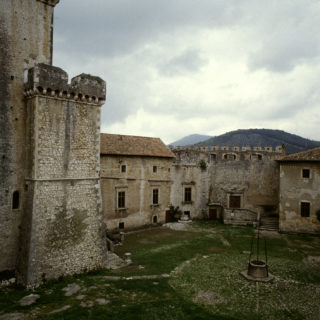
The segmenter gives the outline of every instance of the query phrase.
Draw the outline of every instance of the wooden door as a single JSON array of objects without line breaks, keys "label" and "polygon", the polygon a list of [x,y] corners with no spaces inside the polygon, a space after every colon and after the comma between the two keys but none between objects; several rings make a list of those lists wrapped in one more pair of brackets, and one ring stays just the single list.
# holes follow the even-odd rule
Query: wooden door
[{"label": "wooden door", "polygon": [[217,220],[218,218],[217,212],[217,208],[209,208],[209,220]]},{"label": "wooden door", "polygon": [[174,220],[171,215],[170,212],[170,210],[167,210],[166,213],[166,221],[165,219],[166,223],[173,222],[174,222]]}]

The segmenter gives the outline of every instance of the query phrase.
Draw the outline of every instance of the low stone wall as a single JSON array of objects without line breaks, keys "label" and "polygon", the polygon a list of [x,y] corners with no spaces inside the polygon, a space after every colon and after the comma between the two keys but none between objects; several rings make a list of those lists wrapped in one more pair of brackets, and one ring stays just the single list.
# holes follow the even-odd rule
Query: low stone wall
[{"label": "low stone wall", "polygon": [[223,219],[225,224],[242,225],[254,224],[257,223],[258,214],[257,213],[250,210],[244,209],[226,209],[224,210]]}]

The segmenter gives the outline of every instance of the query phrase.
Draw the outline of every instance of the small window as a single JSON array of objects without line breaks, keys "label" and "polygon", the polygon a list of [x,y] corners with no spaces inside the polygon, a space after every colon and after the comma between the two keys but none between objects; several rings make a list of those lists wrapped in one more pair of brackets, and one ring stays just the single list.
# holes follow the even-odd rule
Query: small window
[{"label": "small window", "polygon": [[153,189],[153,199],[152,201],[154,202],[152,202],[154,205],[159,203],[159,189]]},{"label": "small window", "polygon": [[153,166],[153,173],[156,173],[158,168],[156,167],[158,166]]},{"label": "small window", "polygon": [[210,159],[211,161],[215,161],[217,157],[216,154],[210,154]]},{"label": "small window", "polygon": [[118,192],[118,208],[121,209],[125,208],[125,191],[122,191]]},{"label": "small window", "polygon": [[121,165],[121,172],[124,173],[126,172],[126,165]]},{"label": "small window", "polygon": [[308,169],[303,169],[302,172],[302,177],[308,179],[310,178],[310,170]]},{"label": "small window", "polygon": [[226,160],[236,160],[236,155],[234,154],[224,154],[223,159]]},{"label": "small window", "polygon": [[301,217],[309,217],[310,215],[310,203],[308,202],[301,202],[301,206],[300,204],[301,210]]},{"label": "small window", "polygon": [[191,202],[192,200],[192,191],[191,187],[186,187],[185,189],[184,198],[185,202]]},{"label": "small window", "polygon": [[153,216],[153,223],[157,223],[158,221],[157,220],[157,216]]},{"label": "small window", "polygon": [[14,191],[12,197],[12,209],[19,209],[20,201],[20,196],[19,191]]},{"label": "small window", "polygon": [[119,225],[119,229],[124,229],[124,222],[120,222]]},{"label": "small window", "polygon": [[241,196],[237,195],[230,195],[229,198],[229,208],[234,208],[234,209],[242,207],[241,206]]}]

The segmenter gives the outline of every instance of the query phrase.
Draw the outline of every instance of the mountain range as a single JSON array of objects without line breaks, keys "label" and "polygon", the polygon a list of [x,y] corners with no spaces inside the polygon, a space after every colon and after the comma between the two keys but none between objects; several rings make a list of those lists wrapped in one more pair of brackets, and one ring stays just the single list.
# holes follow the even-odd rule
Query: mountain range
[{"label": "mountain range", "polygon": [[266,129],[240,129],[238,130],[232,131],[218,136],[212,137],[204,135],[192,134],[170,144],[176,146],[180,145],[180,146],[203,145],[208,146],[215,145],[220,146],[224,145],[233,146],[263,146],[261,147],[270,146],[274,147],[285,144],[287,154],[290,154],[311,149],[313,148],[320,147],[320,141],[310,140],[297,135],[280,130]]}]

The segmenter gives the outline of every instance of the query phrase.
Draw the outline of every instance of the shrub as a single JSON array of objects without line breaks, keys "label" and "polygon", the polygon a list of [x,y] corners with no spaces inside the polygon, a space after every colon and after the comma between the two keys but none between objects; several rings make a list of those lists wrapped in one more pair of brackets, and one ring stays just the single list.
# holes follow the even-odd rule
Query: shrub
[{"label": "shrub", "polygon": [[199,163],[199,165],[202,170],[206,170],[207,166],[207,162],[206,164],[205,160],[201,159]]}]

